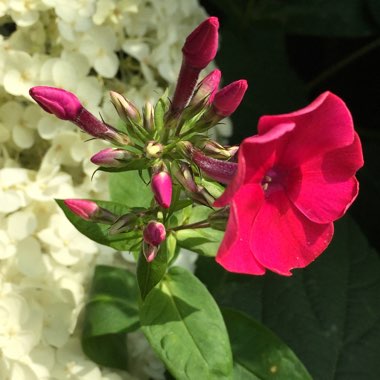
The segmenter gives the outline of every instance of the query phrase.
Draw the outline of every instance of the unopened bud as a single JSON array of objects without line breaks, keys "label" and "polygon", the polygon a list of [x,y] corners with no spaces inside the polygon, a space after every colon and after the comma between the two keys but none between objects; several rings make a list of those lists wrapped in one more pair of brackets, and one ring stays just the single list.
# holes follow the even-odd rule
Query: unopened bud
[{"label": "unopened bud", "polygon": [[67,207],[76,215],[83,219],[88,221],[101,223],[106,224],[112,224],[116,220],[116,216],[108,210],[98,206],[95,202],[87,200],[81,199],[67,199],[63,201]]},{"label": "unopened bud", "polygon": [[200,70],[204,69],[214,58],[216,54],[218,46],[218,36],[219,22],[217,17],[210,17],[204,21],[188,36],[182,49],[184,59],[188,65],[189,65]]},{"label": "unopened bud", "polygon": [[147,244],[144,240],[143,242],[143,253],[148,263],[152,262],[155,258],[158,252],[158,247],[148,243]]},{"label": "unopened bud", "polygon": [[141,116],[137,108],[133,103],[117,92],[111,91],[110,93],[111,101],[115,108],[119,116],[123,121],[128,122],[132,121],[136,123],[141,123]]},{"label": "unopened bud", "polygon": [[107,148],[100,151],[91,157],[91,162],[97,165],[104,167],[112,167],[117,168],[125,166],[129,162],[134,158],[136,158],[134,154],[124,149],[118,148]]},{"label": "unopened bud", "polygon": [[155,158],[160,158],[162,155],[164,148],[162,144],[158,142],[154,141],[148,141],[144,148],[145,156],[150,159]]},{"label": "unopened bud", "polygon": [[83,107],[78,98],[72,93],[62,89],[53,87],[45,86],[34,86],[29,91],[30,96],[47,112],[53,114],[60,119],[64,120],[68,120],[74,122],[78,116]]},{"label": "unopened bud", "polygon": [[153,131],[154,127],[154,109],[151,103],[149,102],[147,102],[144,107],[143,110],[143,122],[144,128],[148,131]]},{"label": "unopened bud", "polygon": [[[200,71],[206,67],[214,58],[216,54],[218,45],[218,33],[219,23],[217,17],[210,17],[203,22],[188,36],[182,49],[183,55],[183,59],[177,83],[170,110],[171,117],[174,118],[180,115],[192,94],[197,82]],[[169,126],[174,124],[168,123]]]},{"label": "unopened bud", "polygon": [[213,229],[219,230],[221,231],[225,231],[229,215],[229,207],[224,207],[224,208],[217,210],[214,212],[210,213],[208,217],[208,221]]},{"label": "unopened bud", "polygon": [[200,103],[205,101],[205,105],[210,104],[213,102],[214,97],[219,85],[221,77],[221,70],[215,69],[202,80],[197,87],[191,100],[189,104],[190,106],[194,106]]},{"label": "unopened bud", "polygon": [[209,157],[204,154],[198,149],[194,149],[192,153],[192,157],[193,161],[202,171],[205,174],[210,178],[222,183],[227,184],[232,180],[236,173],[238,164],[233,162],[220,160]]},{"label": "unopened bud", "polygon": [[216,93],[212,104],[212,108],[216,114],[222,118],[230,116],[237,108],[240,104],[247,89],[248,85],[246,80],[239,80],[229,84]]},{"label": "unopened bud", "polygon": [[201,149],[203,153],[204,153],[208,156],[219,159],[230,159],[236,152],[238,148],[232,147],[225,147],[216,142],[216,141],[208,139],[202,139],[197,143],[197,147]]},{"label": "unopened bud", "polygon": [[169,173],[164,170],[153,173],[151,183],[151,187],[156,201],[161,207],[165,208],[169,208],[171,203],[172,193],[172,181]]},{"label": "unopened bud", "polygon": [[165,226],[161,223],[153,220],[148,223],[144,229],[143,234],[144,241],[149,244],[157,247],[158,246],[166,239],[166,231]]},{"label": "unopened bud", "polygon": [[183,157],[192,159],[190,158],[192,157],[193,145],[188,141],[179,141],[176,145],[176,151],[182,154]]},{"label": "unopened bud", "polygon": [[114,235],[126,232],[133,230],[137,217],[134,213],[129,213],[119,217],[112,225],[108,231],[109,235]]},{"label": "unopened bud", "polygon": [[108,140],[120,145],[129,144],[130,140],[128,136],[99,120],[86,109],[82,105],[76,96],[72,93],[59,88],[44,86],[37,86],[30,89],[29,93],[34,100],[46,111],[53,114],[60,119],[70,121],[87,133],[97,138]]},{"label": "unopened bud", "polygon": [[195,182],[193,174],[190,165],[184,162],[179,163],[175,161],[174,160],[171,164],[171,170],[176,180],[182,185],[185,190],[191,193],[193,192],[197,192],[197,185]]}]

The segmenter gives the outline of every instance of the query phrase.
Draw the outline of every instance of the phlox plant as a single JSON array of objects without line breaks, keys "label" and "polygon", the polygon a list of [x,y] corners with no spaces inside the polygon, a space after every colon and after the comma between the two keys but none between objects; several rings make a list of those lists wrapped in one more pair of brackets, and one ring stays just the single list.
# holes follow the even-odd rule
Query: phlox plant
[{"label": "phlox plant", "polygon": [[[258,378],[309,379],[310,375],[294,354],[271,332],[248,317],[230,309],[220,309],[204,285],[190,272],[173,264],[182,247],[202,255],[216,256],[216,261],[228,271],[250,275],[264,275],[268,270],[289,277],[293,269],[307,267],[326,249],[333,237],[334,221],[343,216],[358,194],[357,170],[363,165],[362,148],[348,109],[339,97],[326,91],[305,108],[288,114],[262,117],[258,125],[258,134],[246,139],[238,146],[223,146],[209,137],[208,131],[234,112],[242,100],[248,85],[245,80],[238,80],[220,89],[221,72],[216,69],[199,82],[199,74],[215,57],[218,46],[218,18],[210,17],[198,26],[187,38],[182,49],[183,60],[173,97],[165,92],[155,105],[148,103],[140,111],[130,100],[113,91],[109,96],[121,120],[119,125],[111,126],[90,113],[75,95],[62,89],[40,86],[31,88],[30,95],[43,109],[61,119],[70,121],[94,138],[108,141],[111,145],[90,158],[100,171],[108,172],[117,179],[109,181],[112,201],[81,199],[56,200],[64,213],[79,231],[99,243],[133,254],[137,262],[136,276],[126,270],[101,266],[96,269],[91,297],[86,309],[82,345],[87,355],[102,365],[126,368],[127,362],[121,336],[140,328],[170,373],[177,379],[205,379]],[[250,349],[238,342],[237,335],[259,340],[263,343]]]}]

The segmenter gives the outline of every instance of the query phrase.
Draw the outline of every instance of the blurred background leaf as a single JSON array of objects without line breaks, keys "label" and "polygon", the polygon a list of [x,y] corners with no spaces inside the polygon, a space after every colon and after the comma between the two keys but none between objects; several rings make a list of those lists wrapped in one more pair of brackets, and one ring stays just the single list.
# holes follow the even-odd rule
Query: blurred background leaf
[{"label": "blurred background leaf", "polygon": [[207,285],[221,306],[231,307],[244,311],[259,320],[276,333],[291,347],[307,368],[315,380],[340,379],[348,380],[355,379],[375,380],[380,378],[380,369],[378,365],[378,356],[380,344],[380,261],[377,254],[370,246],[356,223],[348,216],[336,223],[336,232],[332,243],[325,253],[304,270],[295,270],[292,277],[283,277],[270,273],[261,277],[234,275],[226,272],[210,259],[202,257],[198,262],[197,274]]}]

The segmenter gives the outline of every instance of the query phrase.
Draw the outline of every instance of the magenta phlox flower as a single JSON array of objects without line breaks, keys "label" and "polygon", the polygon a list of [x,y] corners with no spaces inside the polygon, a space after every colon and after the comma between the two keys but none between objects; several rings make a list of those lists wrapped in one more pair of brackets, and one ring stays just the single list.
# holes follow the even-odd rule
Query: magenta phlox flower
[{"label": "magenta phlox flower", "polygon": [[257,135],[245,139],[240,146],[238,157],[238,170],[222,196],[215,203],[215,207],[230,206],[230,214],[225,235],[215,260],[232,273],[263,274],[268,269],[283,275],[291,275],[290,269],[306,267],[325,250],[333,236],[333,222],[342,216],[358,195],[358,183],[354,174],[363,164],[363,159],[360,141],[354,129],[351,115],[344,102],[337,96],[329,92],[325,92],[309,105],[301,110],[288,114],[272,116],[263,116],[259,121]]}]

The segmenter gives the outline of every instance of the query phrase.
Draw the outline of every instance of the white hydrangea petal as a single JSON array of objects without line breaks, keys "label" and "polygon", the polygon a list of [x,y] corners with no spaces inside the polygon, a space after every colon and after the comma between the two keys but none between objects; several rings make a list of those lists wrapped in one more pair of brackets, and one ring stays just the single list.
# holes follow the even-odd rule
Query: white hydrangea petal
[{"label": "white hydrangea petal", "polygon": [[29,235],[33,234],[36,229],[37,225],[37,221],[36,217],[32,212],[28,211],[20,211],[12,214],[8,217],[7,222],[7,228],[9,235],[12,239],[18,240],[22,240]]},{"label": "white hydrangea petal", "polygon": [[97,72],[101,75],[106,78],[110,78],[114,77],[117,72],[119,65],[119,61],[115,53],[110,53],[102,52],[101,54],[97,56],[94,62],[94,67]]},{"label": "white hydrangea petal", "polygon": [[20,242],[17,247],[17,266],[20,272],[24,274],[25,276],[37,278],[47,272],[44,265],[41,254],[41,247],[39,242],[34,237],[30,236]]},{"label": "white hydrangea petal", "polygon": [[17,191],[9,190],[6,192],[0,190],[0,212],[3,213],[9,213],[13,212],[26,205],[27,203],[26,199],[25,198],[25,193],[21,191]]},{"label": "white hydrangea petal", "polygon": [[6,126],[1,123],[0,124],[0,143],[4,143],[8,141],[10,138],[11,134],[9,130]]},{"label": "white hydrangea petal", "polygon": [[37,11],[32,10],[28,12],[23,12],[11,11],[10,14],[15,23],[20,27],[29,27],[34,24],[38,20],[39,16],[39,12]]},{"label": "white hydrangea petal", "polygon": [[13,380],[41,380],[41,378],[38,378],[36,374],[31,367],[23,363],[17,362],[13,362],[11,368],[9,372],[9,377],[6,379]]},{"label": "white hydrangea petal", "polygon": [[28,149],[32,147],[34,143],[35,139],[35,133],[34,131],[29,129],[22,126],[17,125],[13,127],[12,132],[12,136],[13,140],[18,147],[22,149]]}]

